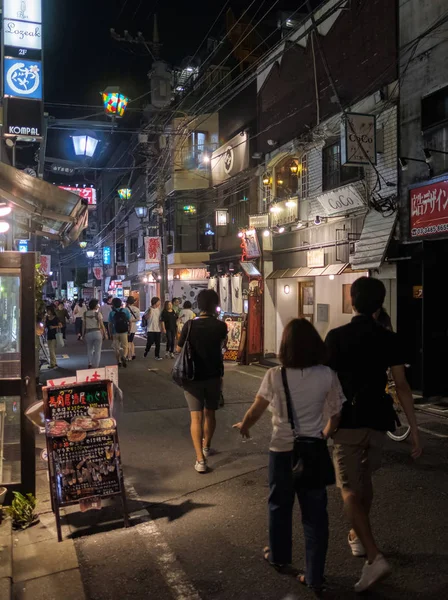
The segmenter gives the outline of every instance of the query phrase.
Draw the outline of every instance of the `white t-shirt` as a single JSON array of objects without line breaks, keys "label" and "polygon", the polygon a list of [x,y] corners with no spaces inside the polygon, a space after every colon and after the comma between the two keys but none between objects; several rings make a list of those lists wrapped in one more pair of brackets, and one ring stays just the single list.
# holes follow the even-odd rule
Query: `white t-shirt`
[{"label": "white t-shirt", "polygon": [[137,323],[140,319],[140,310],[136,307],[131,305],[127,305],[127,308],[131,314],[130,328],[129,333],[136,333],[137,329]]},{"label": "white t-shirt", "polygon": [[161,332],[160,318],[161,314],[161,308],[150,308],[147,314],[147,332]]},{"label": "white t-shirt", "polygon": [[182,309],[179,313],[177,324],[178,331],[182,331],[184,324],[189,321],[196,318],[196,316],[194,312],[190,309]]},{"label": "white t-shirt", "polygon": [[[321,437],[322,431],[330,417],[340,413],[345,398],[337,375],[328,367],[322,365],[304,369],[287,369],[287,378],[290,391],[296,429],[296,435],[311,437]],[[268,371],[263,380],[257,395],[263,397],[270,404],[269,409],[272,414],[272,423],[273,429],[270,446],[270,451],[281,452],[293,450],[293,433],[288,419],[286,399],[281,374],[281,367],[275,367]]]},{"label": "white t-shirt", "polygon": [[85,313],[86,313],[87,309],[86,305],[84,303],[81,307],[77,304],[74,309],[73,314],[74,318],[83,318]]}]

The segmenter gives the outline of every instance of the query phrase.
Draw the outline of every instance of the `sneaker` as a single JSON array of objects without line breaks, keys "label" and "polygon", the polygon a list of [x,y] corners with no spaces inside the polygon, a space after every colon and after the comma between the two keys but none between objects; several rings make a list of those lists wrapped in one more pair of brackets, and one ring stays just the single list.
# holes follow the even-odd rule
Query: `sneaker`
[{"label": "sneaker", "polygon": [[155,360],[160,361],[164,359],[161,357],[155,357]]},{"label": "sneaker", "polygon": [[354,590],[357,594],[365,591],[371,587],[375,583],[389,575],[392,570],[382,554],[378,554],[372,563],[366,561],[363,568],[360,580],[354,585]]},{"label": "sneaker", "polygon": [[206,473],[207,471],[207,465],[205,460],[203,461],[196,461],[195,466],[195,470],[199,473]]},{"label": "sneaker", "polygon": [[349,532],[348,538],[348,542],[352,552],[352,555],[356,557],[362,557],[366,556],[366,552],[362,543],[358,537],[352,540]]},{"label": "sneaker", "polygon": [[172,351],[170,354],[170,358],[173,359],[175,358],[174,354]]},{"label": "sneaker", "polygon": [[169,354],[167,351],[165,354],[165,359],[169,358]]},{"label": "sneaker", "polygon": [[148,352],[145,350],[144,353],[144,355],[142,356],[147,357]]},{"label": "sneaker", "polygon": [[208,458],[210,455],[210,448],[208,447],[203,447],[203,454],[205,458]]}]

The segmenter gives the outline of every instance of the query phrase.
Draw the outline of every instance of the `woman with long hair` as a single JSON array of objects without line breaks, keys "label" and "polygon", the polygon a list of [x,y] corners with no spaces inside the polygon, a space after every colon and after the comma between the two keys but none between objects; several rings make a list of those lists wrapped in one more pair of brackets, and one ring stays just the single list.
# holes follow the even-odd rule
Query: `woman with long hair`
[{"label": "woman with long hair", "polygon": [[99,304],[97,299],[90,300],[88,310],[84,313],[83,322],[83,336],[85,339],[87,346],[88,368],[98,368],[101,357],[102,343],[106,336],[106,332],[103,321],[102,315],[99,311]]},{"label": "woman with long hair", "polygon": [[165,301],[164,308],[161,314],[162,332],[166,333],[166,349],[165,358],[169,357],[174,358],[174,350],[176,335],[176,329],[177,315],[173,307],[172,301]]},{"label": "woman with long hair", "polygon": [[82,336],[83,322],[84,315],[87,310],[86,306],[83,299],[79,299],[76,304],[73,311],[73,316],[75,320],[75,333],[76,331],[78,341],[82,340]]},{"label": "woman with long hair", "polygon": [[[248,438],[250,430],[268,408],[272,414],[273,429],[269,451],[269,547],[264,548],[264,557],[272,566],[285,567],[292,562],[292,521],[294,500],[297,493],[301,510],[305,541],[306,572],[298,578],[301,583],[317,590],[322,589],[328,541],[327,485],[334,482],[334,474],[325,441],[336,430],[344,397],[337,375],[326,365],[326,349],[323,341],[311,323],[305,319],[295,319],[287,324],[283,333],[279,355],[282,366],[270,369],[266,374],[253,404],[241,422],[235,425],[243,437]],[[301,446],[306,452],[300,453]]]}]

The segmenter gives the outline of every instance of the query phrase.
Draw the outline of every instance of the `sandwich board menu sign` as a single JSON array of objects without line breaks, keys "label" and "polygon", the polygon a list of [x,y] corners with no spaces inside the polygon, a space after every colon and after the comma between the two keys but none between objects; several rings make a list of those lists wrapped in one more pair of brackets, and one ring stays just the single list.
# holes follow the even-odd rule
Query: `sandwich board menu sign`
[{"label": "sandwich board menu sign", "polygon": [[101,499],[121,495],[125,527],[129,524],[120,455],[120,449],[115,420],[112,416],[112,385],[110,381],[100,380],[44,388],[45,431],[46,435],[52,504],[56,519],[58,541],[62,541],[60,518],[60,508],[79,503],[81,511],[101,507]]}]

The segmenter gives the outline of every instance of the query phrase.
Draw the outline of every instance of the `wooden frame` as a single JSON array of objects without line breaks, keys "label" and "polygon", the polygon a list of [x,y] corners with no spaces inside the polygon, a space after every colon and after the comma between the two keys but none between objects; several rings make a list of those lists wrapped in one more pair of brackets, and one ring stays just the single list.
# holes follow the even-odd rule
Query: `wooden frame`
[{"label": "wooden frame", "polygon": [[342,310],[343,314],[352,314],[353,312],[351,296],[351,290],[352,284],[343,284],[342,287]]},{"label": "wooden frame", "polygon": [[309,281],[298,282],[299,317],[305,318],[314,324],[315,310],[315,285],[314,281],[309,280]]}]

